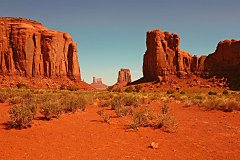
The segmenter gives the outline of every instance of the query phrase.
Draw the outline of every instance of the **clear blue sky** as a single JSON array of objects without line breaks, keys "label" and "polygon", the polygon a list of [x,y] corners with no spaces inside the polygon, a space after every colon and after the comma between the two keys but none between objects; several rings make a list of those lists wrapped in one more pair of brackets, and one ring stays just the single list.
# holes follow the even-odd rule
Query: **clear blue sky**
[{"label": "clear blue sky", "polygon": [[48,28],[53,30],[57,30],[70,33],[73,39],[78,45],[78,55],[82,77],[86,82],[91,83],[94,76],[103,78],[103,82],[109,85],[114,84],[117,80],[118,71],[122,68],[129,68],[131,72],[133,80],[139,79],[142,75],[142,64],[143,58],[146,48],[145,39],[146,41],[146,32],[150,30],[159,29],[179,34],[181,38],[180,48],[188,52],[193,55],[207,55],[215,51],[218,42],[225,39],[240,39],[240,0],[143,0],[50,0],[0,0],[0,16],[5,17],[18,17],[27,18],[38,21]]}]

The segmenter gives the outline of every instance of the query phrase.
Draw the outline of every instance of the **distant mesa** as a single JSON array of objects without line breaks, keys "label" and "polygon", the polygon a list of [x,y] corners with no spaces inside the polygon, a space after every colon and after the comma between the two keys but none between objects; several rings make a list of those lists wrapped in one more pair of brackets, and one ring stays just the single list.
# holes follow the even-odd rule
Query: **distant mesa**
[{"label": "distant mesa", "polygon": [[108,86],[102,83],[102,78],[98,78],[96,82],[96,78],[94,76],[93,78],[93,83],[90,84],[90,85],[98,90],[102,90],[107,89]]},{"label": "distant mesa", "polygon": [[187,52],[179,49],[180,40],[180,36],[176,34],[162,31],[157,29],[158,30],[148,31],[146,41],[147,49],[144,55],[143,64],[143,73],[144,77],[138,81],[153,81],[157,80],[168,79],[164,77],[175,75],[179,78],[190,78],[194,75],[204,78],[210,78],[214,76],[221,79],[220,82],[224,81],[224,84],[220,84],[226,86],[227,86],[226,79],[223,80],[222,77],[227,78],[231,88],[240,89],[240,40],[226,40],[218,44],[216,51],[208,56],[202,56],[200,57],[191,55]]},{"label": "distant mesa", "polygon": [[[72,41],[72,37],[67,33],[47,29],[41,23],[21,18],[8,17],[6,18],[0,18],[0,75],[5,76],[24,77],[28,79],[37,79],[40,81],[35,81],[33,85],[37,86],[37,85],[41,86],[43,82],[38,78],[51,78],[51,81],[58,83],[63,79],[69,83],[73,83],[74,82],[76,86],[81,83],[82,87],[86,86],[86,88],[90,87],[87,83],[82,83],[81,78],[80,69],[78,60],[77,49],[77,43]],[[59,82],[54,80],[58,78]],[[48,86],[51,88],[51,85]]]},{"label": "distant mesa", "polygon": [[121,69],[118,73],[118,80],[116,84],[114,85],[118,87],[123,87],[131,83],[131,77],[130,70],[128,69]]}]

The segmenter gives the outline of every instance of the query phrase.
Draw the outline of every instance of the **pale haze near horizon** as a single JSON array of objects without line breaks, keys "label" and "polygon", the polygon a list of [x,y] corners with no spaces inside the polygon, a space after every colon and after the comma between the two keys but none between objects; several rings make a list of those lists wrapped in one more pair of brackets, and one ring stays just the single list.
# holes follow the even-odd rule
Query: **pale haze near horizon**
[{"label": "pale haze near horizon", "polygon": [[40,22],[49,29],[70,33],[73,39],[78,45],[78,55],[82,79],[88,83],[92,83],[92,77],[102,78],[104,84],[111,85],[117,82],[118,71],[122,68],[129,68],[132,75],[132,80],[136,80],[142,77],[142,70],[143,56],[146,50],[146,32],[150,30],[159,29],[180,35],[180,49],[188,52],[193,55],[207,55],[214,52],[217,46],[218,42],[227,39],[239,39],[240,17],[239,19],[240,11],[239,9],[240,1],[234,0],[203,0],[199,1],[187,0],[124,0],[120,1],[108,0],[103,0],[99,1],[95,0],[88,1],[74,0],[63,1],[59,0],[53,0],[49,1],[45,0],[38,1],[26,0],[0,0],[0,17],[17,17],[26,18]]}]

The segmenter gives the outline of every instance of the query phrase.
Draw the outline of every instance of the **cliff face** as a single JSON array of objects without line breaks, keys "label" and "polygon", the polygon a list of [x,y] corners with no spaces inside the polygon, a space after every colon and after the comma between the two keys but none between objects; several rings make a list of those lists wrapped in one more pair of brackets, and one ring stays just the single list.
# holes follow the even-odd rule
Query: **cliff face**
[{"label": "cliff face", "polygon": [[131,81],[131,77],[130,70],[128,69],[121,69],[118,74],[118,83],[130,83]]},{"label": "cliff face", "polygon": [[156,80],[157,76],[177,75],[179,77],[183,77],[191,74],[191,72],[199,72],[202,68],[202,64],[197,56],[192,57],[188,52],[180,50],[179,47],[180,39],[179,35],[175,34],[171,34],[168,32],[163,32],[160,30],[153,30],[155,31],[151,31],[147,32],[147,41],[146,39],[147,50],[144,56],[143,65],[143,74],[145,79],[152,80]]},{"label": "cliff face", "polygon": [[230,40],[220,41],[215,52],[207,56],[206,60],[205,61],[205,71],[209,73],[211,77],[212,76],[217,76],[218,78],[225,77],[227,78],[230,83],[230,86],[235,89],[240,89],[240,41],[238,40],[232,39],[234,40]]},{"label": "cliff face", "polygon": [[218,78],[222,78],[223,77],[227,78],[231,88],[236,89],[240,88],[240,40],[227,40],[219,42],[216,50],[214,53],[207,56],[201,56],[200,58],[197,56],[192,56],[187,52],[180,50],[179,47],[180,37],[176,34],[171,34],[168,32],[163,32],[160,30],[155,30],[147,32],[147,41],[146,39],[147,50],[144,56],[143,67],[143,74],[145,80],[158,80],[158,76],[163,77],[170,75],[175,75],[179,77],[189,77],[194,74],[195,75],[204,77],[209,78],[215,76]]},{"label": "cliff face", "polygon": [[71,36],[67,33],[62,33],[64,32],[50,30],[44,27],[41,23],[25,19],[19,18],[0,18],[0,74],[5,75],[14,75],[16,74],[21,76],[30,77],[42,76],[51,77],[62,77],[66,76],[71,79],[76,79],[81,80],[80,71],[78,60],[76,43],[72,41]]}]

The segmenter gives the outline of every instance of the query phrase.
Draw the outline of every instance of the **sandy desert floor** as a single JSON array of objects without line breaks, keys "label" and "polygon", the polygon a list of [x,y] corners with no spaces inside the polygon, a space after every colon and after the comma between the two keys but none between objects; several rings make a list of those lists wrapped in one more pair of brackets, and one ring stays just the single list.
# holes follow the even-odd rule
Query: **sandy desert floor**
[{"label": "sandy desert floor", "polygon": [[[51,121],[42,120],[38,117],[31,128],[19,130],[13,129],[6,129],[4,123],[9,120],[7,112],[10,106],[5,103],[0,104],[0,160],[31,159],[115,159],[176,159],[183,160],[188,159],[227,159],[236,160],[240,159],[240,111],[226,112],[216,110],[212,111],[205,111],[200,109],[196,106],[192,106],[187,108],[182,104],[173,103],[169,103],[171,115],[175,116],[178,121],[178,130],[174,133],[169,133],[165,132],[160,129],[155,129],[147,127],[141,128],[137,131],[127,131],[127,125],[129,121],[128,117],[118,118],[113,116],[111,119],[111,124],[104,123],[101,118],[97,113],[101,108],[96,105],[88,105],[85,112],[78,112],[74,114],[66,114],[59,119],[55,119]],[[157,109],[163,103],[159,100],[150,104],[153,108]],[[150,142],[155,142],[159,144],[159,148],[155,149],[149,148]],[[108,112],[114,115],[113,111],[108,110]]]}]

